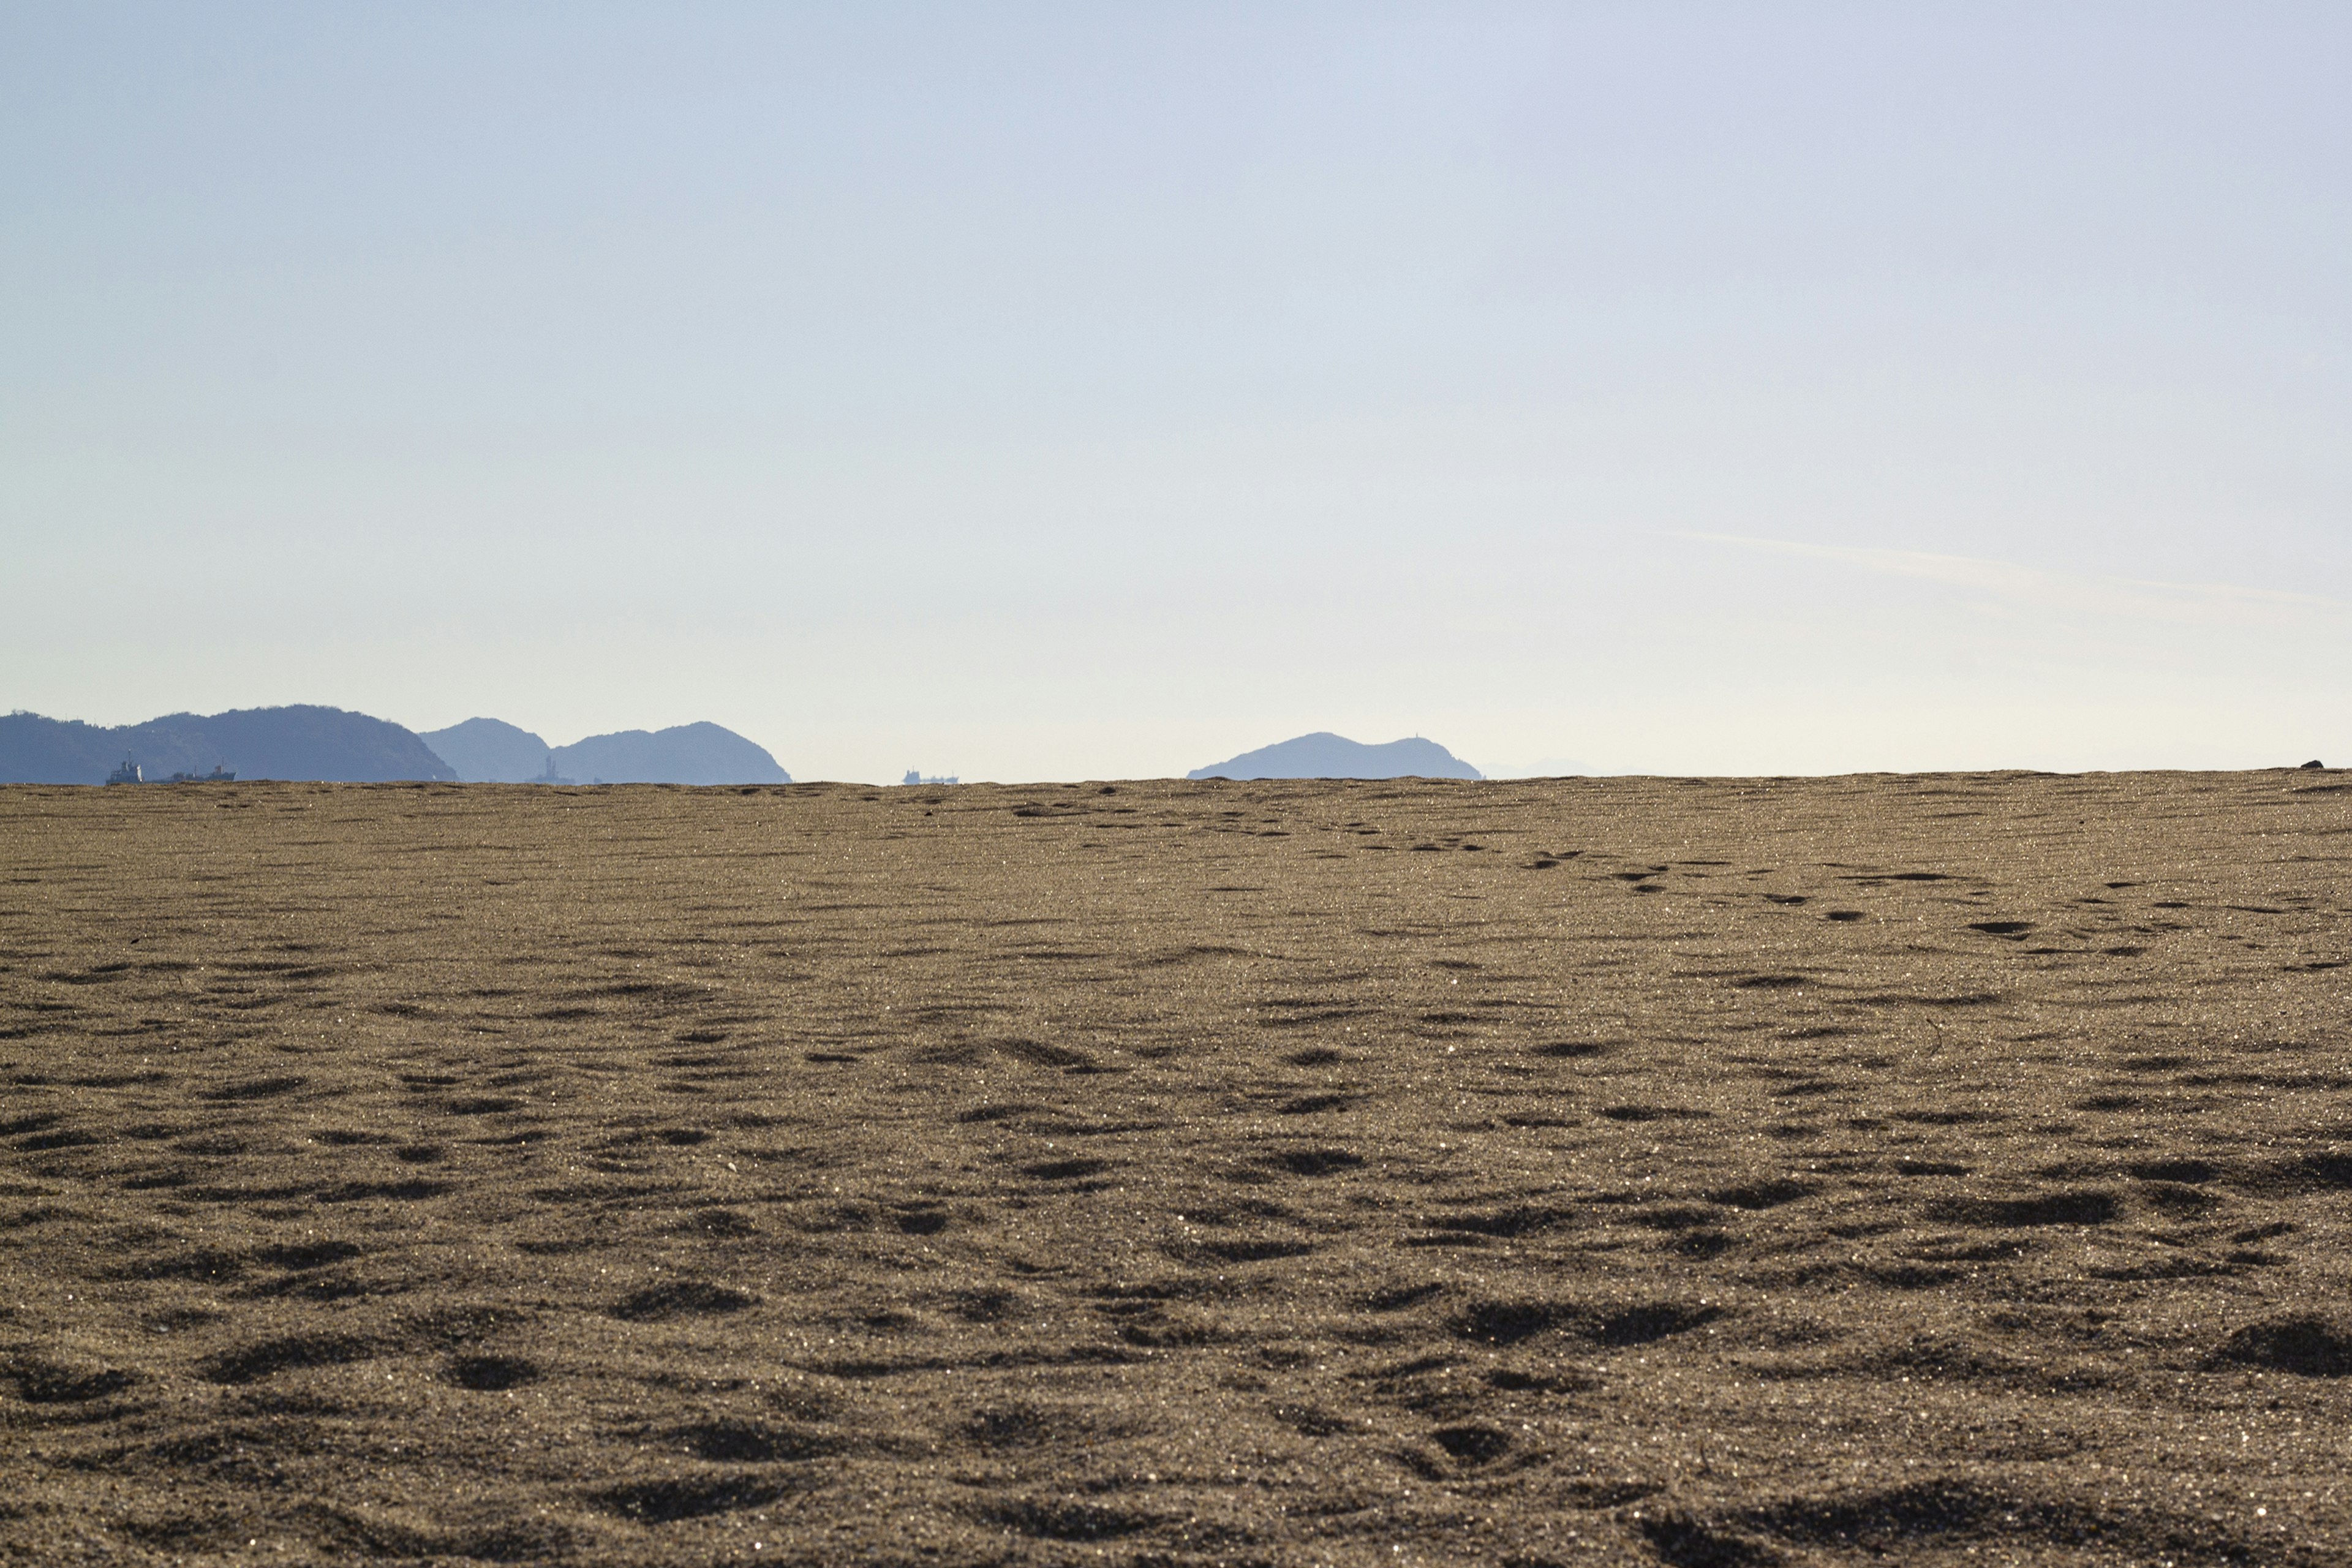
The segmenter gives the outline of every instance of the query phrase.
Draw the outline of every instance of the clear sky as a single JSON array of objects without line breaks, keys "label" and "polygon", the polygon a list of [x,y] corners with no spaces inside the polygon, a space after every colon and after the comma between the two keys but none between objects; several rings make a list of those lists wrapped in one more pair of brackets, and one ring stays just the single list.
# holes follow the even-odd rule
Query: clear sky
[{"label": "clear sky", "polygon": [[2329,4],[1478,4],[218,5],[16,4],[0,10],[0,706],[118,723],[172,710],[323,701],[428,729],[488,714],[550,739],[709,718],[759,740],[799,778],[1167,775],[1307,731],[1436,738],[1490,773],[2352,763],[2352,6]]}]

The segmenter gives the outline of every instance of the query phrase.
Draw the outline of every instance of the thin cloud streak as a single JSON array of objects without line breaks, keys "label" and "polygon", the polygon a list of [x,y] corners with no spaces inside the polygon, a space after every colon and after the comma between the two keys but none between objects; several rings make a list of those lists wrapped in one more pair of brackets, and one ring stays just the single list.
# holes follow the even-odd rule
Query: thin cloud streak
[{"label": "thin cloud streak", "polygon": [[2189,623],[2269,621],[2286,612],[2330,616],[2341,614],[2344,605],[2326,596],[2219,584],[2179,584],[2057,572],[1999,561],[1914,551],[1829,545],[1711,532],[1677,531],[1678,537],[1768,552],[1825,561],[1864,570],[1976,590],[2007,601],[2079,614],[2118,615]]}]

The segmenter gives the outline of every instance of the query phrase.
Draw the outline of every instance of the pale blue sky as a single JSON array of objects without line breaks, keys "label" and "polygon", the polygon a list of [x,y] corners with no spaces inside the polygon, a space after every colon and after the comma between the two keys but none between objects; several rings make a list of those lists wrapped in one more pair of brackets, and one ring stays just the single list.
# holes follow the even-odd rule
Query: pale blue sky
[{"label": "pale blue sky", "polygon": [[1435,737],[1487,771],[1798,772],[2013,765],[2072,768],[2352,761],[2352,10],[2337,5],[16,5],[0,26],[0,705],[116,723],[173,710],[323,700],[427,729],[487,713],[550,737],[710,718],[754,737],[799,777],[894,778],[908,767],[1006,779],[1169,774],[1308,730]]}]

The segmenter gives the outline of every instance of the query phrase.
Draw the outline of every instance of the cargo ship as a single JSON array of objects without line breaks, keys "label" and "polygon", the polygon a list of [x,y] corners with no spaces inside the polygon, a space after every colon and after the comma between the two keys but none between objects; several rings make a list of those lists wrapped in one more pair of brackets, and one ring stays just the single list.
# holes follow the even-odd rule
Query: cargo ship
[{"label": "cargo ship", "polygon": [[[177,783],[234,783],[238,775],[217,763],[209,773],[200,774],[178,771],[165,779],[152,782]],[[105,782],[108,785],[145,784],[143,773],[133,758],[127,754],[124,762],[110,773]]]}]

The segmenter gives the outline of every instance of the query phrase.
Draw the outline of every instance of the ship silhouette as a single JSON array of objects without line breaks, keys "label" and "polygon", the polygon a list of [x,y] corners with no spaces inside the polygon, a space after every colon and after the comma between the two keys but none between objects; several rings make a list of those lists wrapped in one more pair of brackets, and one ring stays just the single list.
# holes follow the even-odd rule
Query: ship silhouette
[{"label": "ship silhouette", "polygon": [[124,762],[111,772],[105,782],[108,785],[125,784],[140,784],[149,782],[173,783],[234,783],[238,775],[217,763],[209,773],[200,774],[183,771],[174,773],[159,781],[145,781],[143,771],[127,752]]}]

